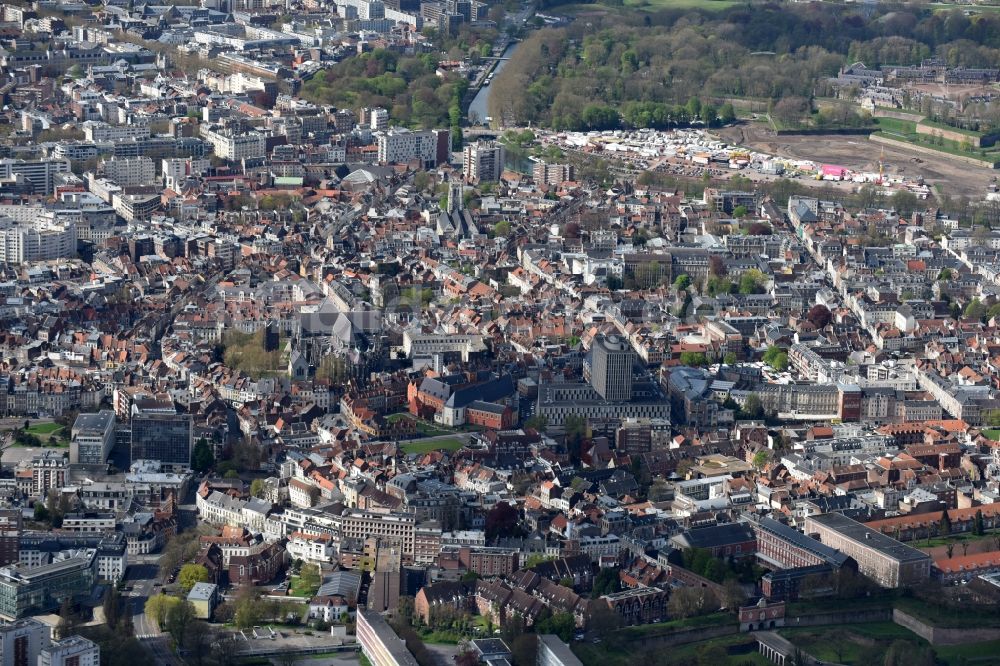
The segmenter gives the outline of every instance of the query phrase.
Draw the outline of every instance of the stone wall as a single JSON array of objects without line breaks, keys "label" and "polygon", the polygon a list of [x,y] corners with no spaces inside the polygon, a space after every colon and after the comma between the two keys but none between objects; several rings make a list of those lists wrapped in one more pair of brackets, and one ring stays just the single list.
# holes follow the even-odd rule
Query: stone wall
[{"label": "stone wall", "polygon": [[918,135],[939,136],[947,140],[953,141],[959,144],[966,140],[975,148],[992,145],[994,141],[995,137],[989,136],[971,135],[956,129],[948,129],[918,122],[915,128]]},{"label": "stone wall", "polygon": [[1000,640],[1000,627],[962,628],[953,628],[937,627],[927,623],[922,620],[899,609],[893,609],[892,619],[895,623],[912,631],[926,640],[933,645],[953,645]]},{"label": "stone wall", "polygon": [[907,142],[876,135],[872,135],[868,138],[873,142],[910,150],[940,159],[948,159],[961,162],[982,168],[995,169],[997,165],[986,160],[943,152],[932,148]]}]

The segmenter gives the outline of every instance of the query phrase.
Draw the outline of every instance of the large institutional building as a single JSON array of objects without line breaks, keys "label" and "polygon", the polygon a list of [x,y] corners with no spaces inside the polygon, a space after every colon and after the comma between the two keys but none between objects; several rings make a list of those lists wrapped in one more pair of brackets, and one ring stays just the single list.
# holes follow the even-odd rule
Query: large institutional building
[{"label": "large institutional building", "polygon": [[858,571],[885,588],[898,588],[922,583],[930,577],[931,557],[926,554],[872,529],[839,513],[834,512],[807,517],[805,525],[805,534],[817,534],[824,545],[831,547],[852,558],[858,563]]},{"label": "large institutional building", "polygon": [[20,264],[25,262],[42,261],[70,257],[76,254],[77,230],[75,223],[61,221],[51,216],[35,217],[32,221],[20,221],[7,218],[0,218],[0,263]]}]

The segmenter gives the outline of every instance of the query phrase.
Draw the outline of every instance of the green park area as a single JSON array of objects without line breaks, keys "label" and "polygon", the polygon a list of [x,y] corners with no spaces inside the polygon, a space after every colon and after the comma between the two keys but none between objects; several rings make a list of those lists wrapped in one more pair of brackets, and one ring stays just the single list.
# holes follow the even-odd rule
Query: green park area
[{"label": "green park area", "polygon": [[321,584],[321,574],[318,566],[311,564],[306,564],[302,566],[298,575],[293,575],[291,579],[290,592],[291,596],[306,598],[311,598],[315,595]]},{"label": "green park area", "polygon": [[236,370],[240,370],[252,377],[278,376],[287,372],[287,366],[281,351],[281,340],[279,339],[273,350],[265,349],[264,330],[249,334],[232,330],[225,333],[222,341],[224,362],[227,367]]},{"label": "green park area", "polygon": [[416,440],[401,443],[402,450],[407,454],[422,454],[439,450],[456,451],[464,446],[464,442],[458,438],[448,437],[439,437],[435,438]]},{"label": "green park area", "polygon": [[67,427],[59,423],[53,422],[39,422],[30,425],[26,428],[20,427],[13,430],[12,442],[14,446],[33,447],[64,447],[69,445],[69,431]]}]

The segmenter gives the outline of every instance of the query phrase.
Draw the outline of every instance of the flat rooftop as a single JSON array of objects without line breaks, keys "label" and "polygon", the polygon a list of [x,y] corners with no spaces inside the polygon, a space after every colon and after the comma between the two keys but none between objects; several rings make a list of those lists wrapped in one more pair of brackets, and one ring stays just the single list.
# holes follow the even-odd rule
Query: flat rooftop
[{"label": "flat rooftop", "polygon": [[75,420],[72,429],[76,434],[98,434],[102,435],[114,421],[114,412],[106,409],[96,413],[79,414]]},{"label": "flat rooftop", "polygon": [[931,559],[927,554],[904,544],[888,536],[874,530],[840,513],[833,512],[812,516],[808,519],[866,547],[871,548],[901,563],[918,561]]}]

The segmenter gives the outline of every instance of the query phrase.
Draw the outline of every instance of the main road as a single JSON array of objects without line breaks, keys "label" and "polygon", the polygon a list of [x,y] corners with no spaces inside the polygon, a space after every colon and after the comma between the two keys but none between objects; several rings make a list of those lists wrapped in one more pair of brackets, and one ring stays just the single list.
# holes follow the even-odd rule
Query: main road
[{"label": "main road", "polygon": [[162,632],[153,619],[146,615],[144,607],[148,597],[159,593],[154,584],[157,573],[157,566],[153,563],[132,565],[129,569],[126,577],[128,582],[133,588],[129,595],[129,603],[133,618],[133,624],[136,636],[150,652],[153,656],[153,663],[171,666],[184,666],[184,662],[173,653],[170,636]]}]

